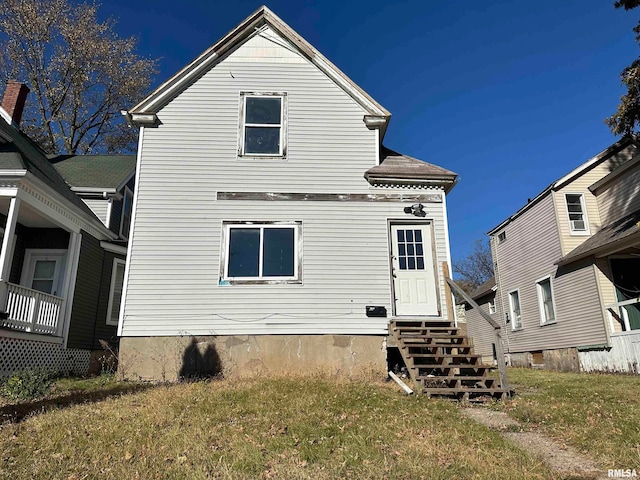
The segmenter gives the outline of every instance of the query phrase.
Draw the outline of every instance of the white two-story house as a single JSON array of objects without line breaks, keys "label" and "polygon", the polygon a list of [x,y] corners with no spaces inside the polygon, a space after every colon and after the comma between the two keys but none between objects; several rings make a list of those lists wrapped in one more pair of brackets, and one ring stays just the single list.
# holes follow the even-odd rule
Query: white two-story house
[{"label": "white two-story house", "polygon": [[456,182],[456,173],[393,151],[382,145],[391,114],[267,8],[263,6],[127,113],[128,122],[140,129],[136,189],[119,329],[122,373],[130,377],[175,379],[194,370],[233,372],[282,369],[308,370],[322,367],[347,374],[363,367],[386,371],[386,343],[390,318],[406,317],[450,320],[442,268],[450,259],[447,226],[446,195]]}]

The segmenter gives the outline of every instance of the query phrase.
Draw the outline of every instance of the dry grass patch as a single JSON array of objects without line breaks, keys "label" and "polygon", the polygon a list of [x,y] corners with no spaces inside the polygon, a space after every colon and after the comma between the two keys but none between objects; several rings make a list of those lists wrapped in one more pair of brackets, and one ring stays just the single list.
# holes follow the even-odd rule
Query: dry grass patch
[{"label": "dry grass patch", "polygon": [[512,401],[496,405],[515,418],[532,426],[540,427],[549,434],[577,448],[600,462],[607,468],[621,468],[640,469],[640,377],[636,376],[581,373],[577,374],[528,369],[510,369],[509,378],[518,395]]},{"label": "dry grass patch", "polygon": [[371,478],[437,479],[466,478],[537,479],[554,477],[542,464],[506,443],[498,434],[462,417],[455,403],[430,400],[422,396],[406,397],[391,384],[339,381],[318,377],[226,380],[162,386],[90,404],[76,405],[27,418],[22,422],[0,426],[0,477],[23,478],[203,478],[271,478],[296,479]]}]

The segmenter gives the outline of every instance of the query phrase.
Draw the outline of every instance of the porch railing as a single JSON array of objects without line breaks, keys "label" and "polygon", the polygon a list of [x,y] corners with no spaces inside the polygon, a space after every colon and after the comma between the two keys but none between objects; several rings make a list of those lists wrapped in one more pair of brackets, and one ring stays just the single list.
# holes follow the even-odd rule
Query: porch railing
[{"label": "porch railing", "polygon": [[0,321],[3,327],[19,331],[50,335],[59,335],[60,315],[63,302],[62,298],[31,289],[23,286],[7,283],[7,307],[8,319]]},{"label": "porch railing", "polygon": [[636,309],[640,307],[640,297],[627,300],[617,302],[617,303],[605,306],[608,313],[612,333],[616,331],[615,325],[616,321],[619,325],[622,331],[629,331],[633,329],[630,323],[629,312],[630,308]]}]

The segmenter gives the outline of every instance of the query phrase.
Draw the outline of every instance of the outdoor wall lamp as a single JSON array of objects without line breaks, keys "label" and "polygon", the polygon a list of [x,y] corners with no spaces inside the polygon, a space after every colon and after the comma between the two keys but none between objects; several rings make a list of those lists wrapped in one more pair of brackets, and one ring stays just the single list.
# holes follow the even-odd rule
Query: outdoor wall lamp
[{"label": "outdoor wall lamp", "polygon": [[420,203],[416,204],[411,205],[413,206],[404,207],[404,213],[413,215],[418,217],[422,217],[426,216],[426,212],[424,210],[424,205]]}]

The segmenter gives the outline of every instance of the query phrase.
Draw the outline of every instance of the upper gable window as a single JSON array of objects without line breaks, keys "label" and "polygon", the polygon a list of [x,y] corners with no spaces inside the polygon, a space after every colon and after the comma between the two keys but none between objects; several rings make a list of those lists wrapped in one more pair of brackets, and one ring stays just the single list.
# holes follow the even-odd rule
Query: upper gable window
[{"label": "upper gable window", "polygon": [[239,155],[253,157],[286,157],[285,136],[286,93],[241,93],[241,107],[240,130]]},{"label": "upper gable window", "polygon": [[589,228],[586,213],[584,198],[583,194],[566,194],[565,196],[569,220],[570,230],[571,234],[585,235],[589,233]]}]

